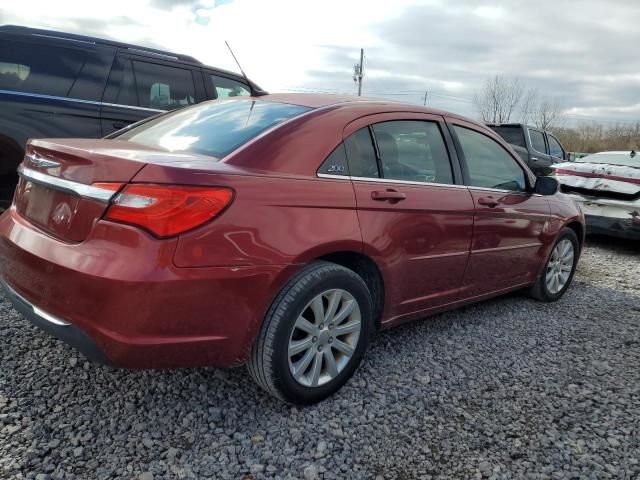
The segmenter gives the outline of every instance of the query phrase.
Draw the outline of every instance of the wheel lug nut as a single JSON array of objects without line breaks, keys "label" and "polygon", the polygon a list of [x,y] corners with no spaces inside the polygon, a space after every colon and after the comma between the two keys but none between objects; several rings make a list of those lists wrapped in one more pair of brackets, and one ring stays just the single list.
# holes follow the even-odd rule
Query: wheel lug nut
[{"label": "wheel lug nut", "polygon": [[318,351],[322,351],[323,347],[322,345],[319,345],[317,349]]},{"label": "wheel lug nut", "polygon": [[328,342],[328,343],[332,343],[333,341],[333,337],[329,337]]},{"label": "wheel lug nut", "polygon": [[332,324],[330,324],[329,327],[330,330],[334,328],[334,325]]},{"label": "wheel lug nut", "polygon": [[323,329],[324,328],[324,324],[322,323],[319,325],[319,329]]},{"label": "wheel lug nut", "polygon": [[318,339],[319,338],[315,336],[312,338],[312,342],[316,342]]}]

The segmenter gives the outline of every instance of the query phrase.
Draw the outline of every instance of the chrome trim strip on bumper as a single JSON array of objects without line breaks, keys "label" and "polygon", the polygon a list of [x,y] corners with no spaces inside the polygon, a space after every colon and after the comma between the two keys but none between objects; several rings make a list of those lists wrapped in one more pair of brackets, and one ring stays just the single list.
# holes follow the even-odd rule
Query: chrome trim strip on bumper
[{"label": "chrome trim strip on bumper", "polygon": [[28,308],[30,308],[35,315],[48,322],[57,326],[67,327],[72,324],[46,312],[38,307],[34,305],[17,292],[3,280],[0,280],[2,282],[2,286],[21,301]]},{"label": "chrome trim strip on bumper", "polygon": [[22,166],[20,166],[18,170],[19,175],[27,180],[52,188],[74,194],[82,197],[100,201],[105,203],[110,201],[117,192],[115,191],[84,184],[64,179],[50,175]]}]

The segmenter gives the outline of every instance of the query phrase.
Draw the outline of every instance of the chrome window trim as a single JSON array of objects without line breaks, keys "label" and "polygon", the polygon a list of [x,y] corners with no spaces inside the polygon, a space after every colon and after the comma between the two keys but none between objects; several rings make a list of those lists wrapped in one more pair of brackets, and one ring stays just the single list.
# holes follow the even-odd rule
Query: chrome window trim
[{"label": "chrome window trim", "polygon": [[[529,137],[529,141],[531,146],[532,151],[542,155],[550,155],[550,154],[538,151],[538,150],[533,147],[533,143],[531,137],[531,130],[534,130],[538,132],[542,133],[544,139],[545,132],[537,129],[533,129],[529,127],[527,127],[527,133]],[[546,146],[546,141],[545,144]]]},{"label": "chrome window trim", "polygon": [[345,175],[337,175],[317,173],[317,177],[322,178],[367,182],[378,183],[388,183],[415,186],[429,186],[449,188],[467,188],[466,185],[449,184],[428,182],[408,181],[392,179],[367,177],[361,177]]},{"label": "chrome window trim", "polygon": [[50,175],[22,166],[20,166],[18,170],[19,175],[25,179],[41,185],[74,194],[81,197],[95,200],[107,203],[118,192],[101,188],[64,179]]},{"label": "chrome window trim", "polygon": [[52,100],[65,101],[88,104],[92,105],[124,108],[159,113],[164,113],[166,110],[155,109],[144,107],[135,106],[94,101],[74,98],[31,93],[7,90],[0,89],[0,94],[5,94]]}]

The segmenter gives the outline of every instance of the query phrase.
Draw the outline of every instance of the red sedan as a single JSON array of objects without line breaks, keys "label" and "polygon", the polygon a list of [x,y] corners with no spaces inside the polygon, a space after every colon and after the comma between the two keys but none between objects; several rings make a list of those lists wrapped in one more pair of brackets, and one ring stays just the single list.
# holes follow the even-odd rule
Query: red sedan
[{"label": "red sedan", "polygon": [[0,272],[8,299],[36,325],[71,344],[91,358],[124,368],[150,368],[248,365],[251,375],[265,390],[287,401],[305,404],[319,401],[339,389],[357,369],[374,331],[518,289],[527,289],[537,300],[556,301],[569,288],[578,260],[585,230],[583,215],[551,177],[537,179],[504,141],[485,126],[450,113],[384,101],[317,95],[271,95],[204,103],[150,119],[102,140],[30,140],[13,205],[0,219]]}]

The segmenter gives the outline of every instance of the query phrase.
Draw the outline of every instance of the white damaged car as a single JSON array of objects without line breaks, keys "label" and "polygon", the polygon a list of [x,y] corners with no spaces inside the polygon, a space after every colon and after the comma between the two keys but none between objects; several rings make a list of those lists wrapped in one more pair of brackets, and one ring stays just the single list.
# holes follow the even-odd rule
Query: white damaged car
[{"label": "white damaged car", "polygon": [[588,155],[573,162],[566,162],[553,165],[554,175],[561,185],[562,191],[569,195],[581,206],[586,218],[588,232],[602,234],[631,239],[640,239],[640,155],[634,151],[610,151]]}]

